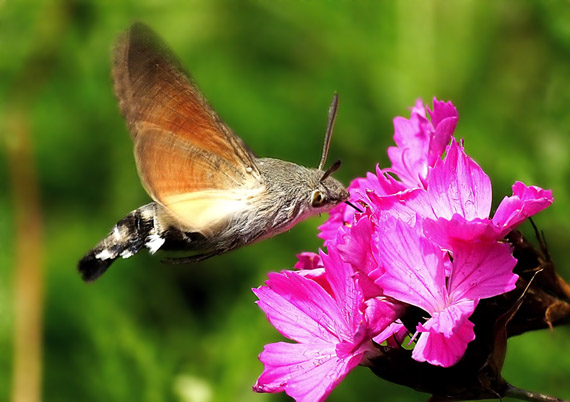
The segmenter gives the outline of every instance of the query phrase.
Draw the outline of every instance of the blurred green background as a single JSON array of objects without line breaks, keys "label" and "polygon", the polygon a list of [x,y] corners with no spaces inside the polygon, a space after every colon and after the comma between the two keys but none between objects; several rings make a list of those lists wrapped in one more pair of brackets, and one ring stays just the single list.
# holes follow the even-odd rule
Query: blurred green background
[{"label": "blurred green background", "polygon": [[[117,263],[97,283],[83,284],[76,271],[76,263],[121,217],[150,200],[139,183],[132,154],[132,144],[114,98],[110,76],[110,49],[117,35],[137,19],[151,25],[179,55],[219,114],[259,154],[317,166],[330,98],[335,90],[340,93],[340,107],[329,160],[342,158],[344,164],[336,177],[347,183],[379,164],[387,166],[386,147],[392,144],[392,118],[397,115],[409,116],[409,108],[419,96],[431,104],[432,96],[453,101],[461,115],[455,136],[465,139],[466,148],[492,178],[495,207],[516,180],[554,190],[556,204],[536,217],[562,275],[570,280],[570,264],[566,257],[570,236],[570,9],[569,1],[296,1],[244,0],[162,1],[0,0],[0,122],[2,141],[0,180],[0,401],[12,398],[14,340],[28,339],[15,335],[16,313],[33,318],[33,307],[15,303],[16,289],[39,301],[42,317],[42,401],[286,401],[285,395],[255,395],[250,388],[263,369],[256,357],[266,343],[282,339],[255,305],[250,288],[260,286],[268,272],[293,267],[296,252],[318,249],[317,226],[326,217],[309,219],[284,235],[195,265],[168,266],[145,253]],[[504,374],[507,380],[520,387],[570,398],[570,330],[558,327],[554,332],[540,331],[511,339]],[[422,401],[428,396],[378,379],[369,370],[359,367],[331,394],[330,401]]]}]

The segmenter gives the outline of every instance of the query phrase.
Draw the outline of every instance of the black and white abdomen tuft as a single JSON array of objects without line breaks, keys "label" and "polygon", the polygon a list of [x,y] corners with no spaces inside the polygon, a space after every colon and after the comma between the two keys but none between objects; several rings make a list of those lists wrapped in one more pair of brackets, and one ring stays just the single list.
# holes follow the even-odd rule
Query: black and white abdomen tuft
[{"label": "black and white abdomen tuft", "polygon": [[118,222],[104,239],[81,259],[78,265],[79,270],[83,279],[87,281],[93,281],[103,274],[112,263],[119,257],[127,258],[137,253],[144,247],[148,248],[150,253],[154,253],[164,244],[165,240],[162,236],[163,231],[157,221],[157,206],[154,202],[134,210]]}]

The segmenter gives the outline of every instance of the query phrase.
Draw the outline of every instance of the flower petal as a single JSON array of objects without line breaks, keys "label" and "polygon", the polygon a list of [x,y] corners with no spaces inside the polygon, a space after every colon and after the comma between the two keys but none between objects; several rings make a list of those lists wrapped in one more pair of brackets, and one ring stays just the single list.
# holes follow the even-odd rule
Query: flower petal
[{"label": "flower petal", "polygon": [[539,212],[549,206],[553,201],[552,191],[533,186],[527,186],[523,183],[518,181],[512,186],[513,194],[511,197],[505,197],[498,207],[493,219],[493,223],[501,228],[501,237],[505,235],[527,218]]},{"label": "flower petal", "polygon": [[353,225],[352,225],[342,237],[342,242],[338,244],[338,249],[344,261],[352,265],[353,269],[364,273],[368,273],[379,266],[374,256],[376,253],[376,247],[372,240],[373,226],[368,216],[363,216]]},{"label": "flower petal", "polygon": [[326,273],[324,268],[315,268],[313,269],[305,269],[297,271],[296,272],[303,277],[314,281],[322,287],[328,294],[332,296],[332,291],[326,277]]},{"label": "flower petal", "polygon": [[[427,193],[429,205],[437,218],[441,217],[449,219],[455,214],[459,214],[469,220],[488,217],[491,208],[492,194],[490,179],[472,159],[466,155],[462,146],[452,139],[445,158],[432,169],[428,178],[428,186]],[[424,217],[431,218],[430,214],[422,215]]]},{"label": "flower petal", "polygon": [[410,118],[397,117],[393,120],[394,128],[394,140],[397,146],[388,148],[388,156],[392,163],[391,171],[397,174],[401,182],[409,187],[423,187],[423,181],[427,175],[428,167],[428,153],[430,137],[429,133],[431,126],[425,115],[425,111],[422,101],[418,100],[412,111]]},{"label": "flower petal", "polygon": [[350,339],[352,330],[348,327],[344,314],[339,309],[334,299],[319,284],[292,271],[285,271],[281,273],[270,273],[266,285],[252,290],[260,300],[256,303],[265,312],[268,319],[275,328],[284,336],[295,341],[313,343],[317,340],[332,343],[338,342],[339,338]]},{"label": "flower petal", "polygon": [[343,261],[338,250],[331,247],[328,255],[321,251],[320,253],[325,269],[328,281],[331,287],[333,297],[336,301],[337,309],[343,317],[343,325],[338,328],[337,332],[342,340],[353,340],[356,332],[363,322],[363,318],[362,314],[364,298],[362,291],[353,278],[354,272],[349,264]]},{"label": "flower petal", "polygon": [[376,220],[383,216],[392,216],[413,226],[417,215],[424,216],[433,215],[431,208],[429,205],[425,190],[417,188],[407,190],[391,195],[383,196],[379,196],[375,193],[368,193],[372,204],[371,208],[373,213],[372,219],[376,218]]},{"label": "flower petal", "polygon": [[469,221],[459,214],[454,214],[450,220],[444,218],[440,218],[436,220],[426,219],[422,222],[425,235],[443,248],[449,250],[453,249],[455,243],[460,242],[466,242],[483,241],[490,242],[499,240],[503,237],[500,236],[499,229],[487,218],[482,219],[478,218]]},{"label": "flower petal", "polygon": [[402,315],[405,309],[404,305],[388,299],[384,297],[377,297],[365,301],[366,306],[365,315],[367,324],[366,327],[368,336],[373,338],[384,331],[397,319]]},{"label": "flower petal", "polygon": [[465,320],[462,326],[456,330],[451,337],[446,337],[444,334],[436,332],[425,332],[420,335],[412,353],[412,358],[421,362],[427,362],[434,365],[445,367],[449,367],[458,362],[465,353],[468,343],[475,339],[475,335],[473,329],[475,325],[468,320]]},{"label": "flower petal", "polygon": [[318,237],[324,240],[325,247],[331,244],[336,244],[337,239],[339,232],[343,230],[345,224],[352,221],[354,214],[354,210],[344,203],[340,203],[329,211],[329,217],[323,224],[318,227],[319,231]]},{"label": "flower petal", "polygon": [[435,97],[433,100],[433,110],[428,110],[433,127],[435,127],[435,131],[432,136],[430,143],[428,161],[430,167],[434,166],[436,161],[440,159],[446,147],[449,143],[456,127],[458,119],[458,114],[456,109],[451,102],[438,101]]},{"label": "flower petal", "polygon": [[362,354],[338,356],[334,346],[329,344],[296,344],[280,342],[266,345],[259,358],[265,367],[264,371],[257,381],[253,388],[255,392],[279,392],[284,391],[298,402],[304,402],[323,401],[337,384],[362,360]]},{"label": "flower petal", "polygon": [[475,300],[491,297],[508,292],[514,289],[518,276],[512,272],[518,260],[513,257],[511,248],[508,244],[493,242],[457,242],[453,248],[453,269],[448,286],[451,301],[465,299],[471,299]]},{"label": "flower petal", "polygon": [[382,291],[373,281],[369,276],[369,272],[380,267],[375,257],[377,254],[377,247],[372,237],[374,229],[373,225],[368,214],[363,214],[356,223],[346,230],[345,234],[341,235],[341,240],[337,246],[343,260],[351,265],[358,282],[364,293],[364,298],[367,299],[382,295]]},{"label": "flower petal", "polygon": [[412,358],[418,361],[426,361],[431,364],[448,367],[456,363],[464,354],[468,343],[475,339],[475,335],[473,330],[474,324],[468,320],[475,309],[477,302],[472,300],[463,300],[447,307],[441,311],[432,314],[432,317],[423,324],[418,324],[418,330],[421,334],[416,344],[412,353]]},{"label": "flower petal", "polygon": [[445,278],[444,253],[433,243],[418,233],[417,229],[389,216],[382,225],[378,225],[384,229],[384,235],[378,235],[378,241],[379,253],[383,267],[387,271],[378,278],[375,270],[370,275],[375,279],[375,283],[384,289],[384,294],[399,300],[419,307],[430,313],[441,310],[447,304],[447,295],[445,291]]},{"label": "flower petal", "polygon": [[[451,101],[447,102],[443,101],[439,101],[434,96],[432,110],[428,109],[428,113],[430,117],[433,126],[437,128],[442,122],[448,119],[458,119],[458,114],[457,110]],[[449,140],[454,131],[448,133]],[[448,140],[446,144],[450,141]]]},{"label": "flower petal", "polygon": [[447,337],[451,337],[464,323],[471,315],[476,308],[477,302],[473,300],[461,300],[447,307],[440,311],[432,313],[432,317],[419,327],[423,333],[424,331],[441,333]]},{"label": "flower petal", "polygon": [[388,346],[395,347],[400,347],[405,338],[409,335],[408,331],[402,323],[399,322],[395,322],[390,325],[383,331],[373,338],[373,341],[378,344],[380,344],[386,340]]},{"label": "flower petal", "polygon": [[320,255],[316,253],[312,252],[303,252],[297,255],[298,262],[294,266],[295,269],[303,270],[319,268],[323,268],[323,264]]}]

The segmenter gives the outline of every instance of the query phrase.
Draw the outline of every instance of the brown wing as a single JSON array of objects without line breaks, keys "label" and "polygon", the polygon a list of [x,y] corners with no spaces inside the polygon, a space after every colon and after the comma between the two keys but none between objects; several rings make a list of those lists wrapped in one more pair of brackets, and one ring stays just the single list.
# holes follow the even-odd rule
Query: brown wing
[{"label": "brown wing", "polygon": [[[118,40],[114,54],[113,73],[116,94],[119,100],[120,108],[126,119],[135,144],[135,156],[138,170],[143,185],[151,197],[171,210],[183,221],[188,220],[183,215],[202,212],[198,205],[204,204],[204,200],[229,192],[232,201],[243,198],[240,191],[260,187],[260,176],[254,161],[254,157],[243,141],[232,132],[214,112],[175,56],[155,33],[145,25],[136,23]],[[194,227],[196,222],[184,222]]]}]

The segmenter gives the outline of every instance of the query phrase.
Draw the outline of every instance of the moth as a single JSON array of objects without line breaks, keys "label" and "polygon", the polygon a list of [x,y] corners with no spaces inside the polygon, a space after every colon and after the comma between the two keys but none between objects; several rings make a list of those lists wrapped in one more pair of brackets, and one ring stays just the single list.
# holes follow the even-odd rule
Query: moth
[{"label": "moth", "polygon": [[118,257],[128,258],[146,247],[152,254],[159,250],[188,250],[194,254],[171,262],[196,262],[272,236],[285,231],[307,217],[327,211],[340,202],[347,202],[348,193],[345,187],[330,175],[340,167],[340,160],[324,170],[338,103],[336,93],[331,106],[321,159],[317,170],[278,159],[256,157],[246,144],[225,124],[208,103],[192,79],[172,52],[150,28],[140,23],[135,23],[118,40],[114,50],[112,73],[116,95],[133,140],[136,165],[142,185],[154,201],[131,212],[117,223],[106,237],[80,260],[78,268],[83,279],[89,281],[97,280]]}]

